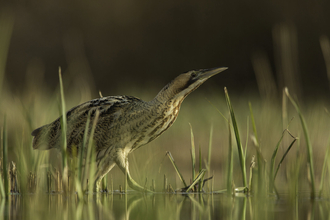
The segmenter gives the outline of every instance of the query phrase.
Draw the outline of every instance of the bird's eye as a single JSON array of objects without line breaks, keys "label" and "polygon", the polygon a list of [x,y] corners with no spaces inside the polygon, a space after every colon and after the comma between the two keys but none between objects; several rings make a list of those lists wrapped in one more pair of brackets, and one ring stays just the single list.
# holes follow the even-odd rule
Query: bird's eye
[{"label": "bird's eye", "polygon": [[192,72],[191,75],[192,79],[193,78],[197,76],[196,72]]}]

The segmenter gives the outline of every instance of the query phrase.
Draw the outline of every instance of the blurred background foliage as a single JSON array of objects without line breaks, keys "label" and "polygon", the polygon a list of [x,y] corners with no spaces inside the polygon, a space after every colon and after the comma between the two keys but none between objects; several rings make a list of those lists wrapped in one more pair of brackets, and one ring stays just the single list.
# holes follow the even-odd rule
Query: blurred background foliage
[{"label": "blurred background foliage", "polygon": [[[70,74],[86,79],[91,86],[94,98],[100,88],[105,95],[121,94],[131,86],[142,88],[154,86],[157,90],[179,73],[193,69],[228,66],[229,70],[213,80],[209,85],[225,86],[239,94],[258,91],[257,80],[255,70],[260,63],[267,66],[259,71],[267,71],[273,80],[273,92],[279,95],[283,86],[289,86],[289,90],[295,89],[295,93],[305,98],[317,94],[328,99],[329,93],[329,86],[326,76],[326,70],[319,40],[322,35],[330,36],[330,2],[323,0],[308,1],[282,0],[258,1],[234,1],[222,0],[193,1],[182,0],[178,1],[122,0],[73,1],[57,0],[38,1],[34,0],[7,1],[0,2],[1,14],[10,14],[14,21],[6,68],[6,80],[13,90],[23,92],[26,81],[45,79],[44,86],[54,89],[58,81],[57,68],[61,66],[65,76]],[[292,64],[292,68],[288,68],[283,58]],[[293,75],[290,80],[286,75]]]}]

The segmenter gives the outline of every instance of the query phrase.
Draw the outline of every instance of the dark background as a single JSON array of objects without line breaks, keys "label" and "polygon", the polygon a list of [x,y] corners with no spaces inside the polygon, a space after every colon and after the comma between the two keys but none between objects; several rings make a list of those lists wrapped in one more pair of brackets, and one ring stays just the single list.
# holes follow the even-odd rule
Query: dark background
[{"label": "dark background", "polygon": [[287,28],[293,41],[292,47],[296,49],[294,56],[296,60],[296,78],[300,88],[296,91],[305,98],[315,96],[329,98],[329,85],[326,72],[326,68],[319,41],[321,36],[330,36],[330,0],[294,1],[290,0],[256,1],[233,0],[229,1],[209,0],[203,1],[197,0],[187,1],[169,0],[165,1],[143,0],[139,1],[127,0],[116,1],[110,0],[85,1],[51,0],[43,1],[27,0],[23,1],[9,1],[0,3],[2,13],[10,12],[15,19],[9,49],[6,68],[6,81],[13,91],[21,91],[28,77],[44,77],[48,88],[54,89],[58,84],[58,66],[62,66],[63,74],[78,74],[82,77],[90,77],[90,83],[107,95],[116,95],[121,87],[133,85],[144,89],[153,83],[158,87],[163,85],[180,73],[193,69],[227,66],[229,70],[214,78],[209,85],[226,86],[240,94],[252,91],[259,91],[252,61],[255,54],[261,54],[268,62],[278,93],[287,82],[283,78],[283,74],[291,74],[283,70],[276,51],[279,46],[276,42],[276,37],[281,30]]}]

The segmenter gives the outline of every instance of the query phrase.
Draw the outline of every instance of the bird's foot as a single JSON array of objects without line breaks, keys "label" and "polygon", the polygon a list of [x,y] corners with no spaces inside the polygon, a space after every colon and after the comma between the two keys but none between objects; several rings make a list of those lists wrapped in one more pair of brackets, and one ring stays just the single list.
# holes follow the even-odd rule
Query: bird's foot
[{"label": "bird's foot", "polygon": [[127,179],[129,187],[133,189],[134,190],[144,193],[154,193],[154,191],[152,191],[146,188],[141,186],[133,180],[131,176],[129,175],[127,175]]}]

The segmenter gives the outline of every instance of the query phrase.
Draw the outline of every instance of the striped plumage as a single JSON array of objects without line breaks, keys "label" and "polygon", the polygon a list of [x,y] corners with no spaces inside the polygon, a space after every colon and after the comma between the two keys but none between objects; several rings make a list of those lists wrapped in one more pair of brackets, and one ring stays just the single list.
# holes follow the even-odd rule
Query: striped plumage
[{"label": "striped plumage", "polygon": [[[181,104],[185,97],[197,88],[210,77],[226,69],[227,68],[217,68],[209,70],[190,71],[180,75],[162,89],[153,100],[146,102],[138,98],[130,96],[112,96],[95,99],[76,106],[67,112],[67,151],[70,155],[73,146],[81,148],[88,114],[93,122],[97,110],[99,111],[99,116],[93,138],[96,153],[97,171],[95,178],[95,185],[98,190],[102,178],[117,164],[123,172],[127,171],[128,177],[128,182],[131,188],[142,191],[144,189],[134,181],[129,174],[127,156],[131,152],[155,139],[171,126],[177,117]],[[32,132],[34,149],[48,149],[55,148],[60,149],[61,139],[61,117],[53,122],[37,129]],[[91,129],[90,124],[89,133]]]}]

